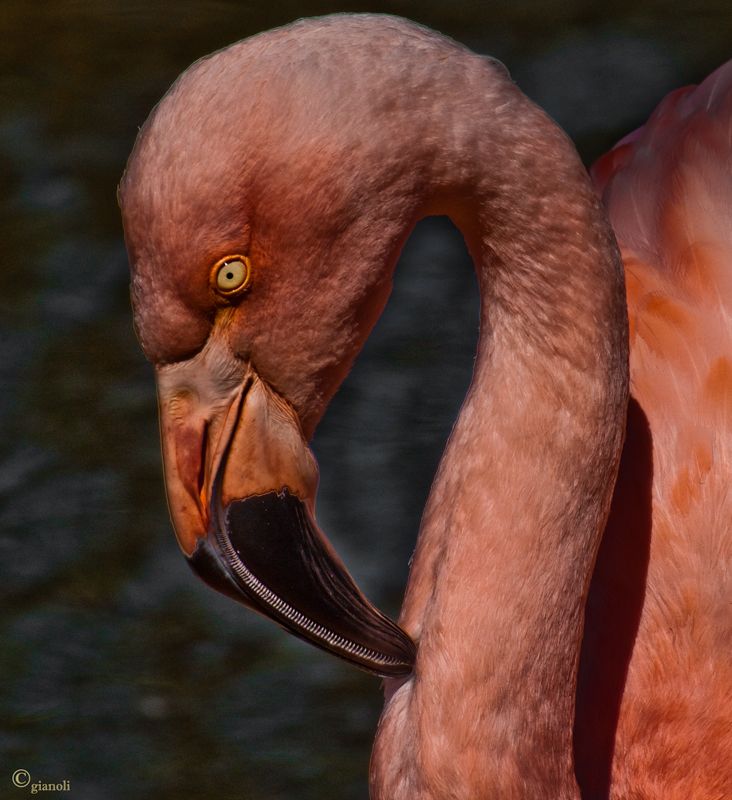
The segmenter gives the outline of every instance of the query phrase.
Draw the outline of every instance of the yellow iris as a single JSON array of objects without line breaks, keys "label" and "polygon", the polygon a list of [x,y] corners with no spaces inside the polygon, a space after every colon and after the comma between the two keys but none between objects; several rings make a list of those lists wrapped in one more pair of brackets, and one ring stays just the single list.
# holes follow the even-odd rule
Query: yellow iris
[{"label": "yellow iris", "polygon": [[251,267],[249,259],[245,256],[239,255],[232,255],[219,260],[214,266],[212,273],[212,286],[219,294],[227,298],[238,295],[248,287],[251,279]]}]

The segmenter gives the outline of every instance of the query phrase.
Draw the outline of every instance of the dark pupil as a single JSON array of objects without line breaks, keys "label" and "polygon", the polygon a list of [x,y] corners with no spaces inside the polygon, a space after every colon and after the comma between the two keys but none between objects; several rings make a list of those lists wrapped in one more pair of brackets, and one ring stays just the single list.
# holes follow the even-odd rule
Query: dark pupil
[{"label": "dark pupil", "polygon": [[232,280],[234,276],[232,272],[228,272],[226,275],[226,276],[228,280]]}]

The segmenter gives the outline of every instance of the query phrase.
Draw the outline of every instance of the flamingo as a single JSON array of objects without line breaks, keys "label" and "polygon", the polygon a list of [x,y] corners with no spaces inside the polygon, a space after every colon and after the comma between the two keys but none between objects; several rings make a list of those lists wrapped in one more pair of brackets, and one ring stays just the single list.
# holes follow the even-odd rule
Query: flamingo
[{"label": "flamingo", "polygon": [[[730,583],[732,501],[726,483],[732,456],[730,149],[732,66],[666,100],[647,126],[625,140],[593,169],[621,249],[589,177],[567,136],[513,84],[503,66],[413,22],[382,15],[335,15],[296,23],[245,40],[196,63],[179,78],[142,127],[118,191],[132,273],[131,292],[137,336],[156,373],[167,497],[178,542],[190,565],[206,582],[302,638],[385,679],[386,698],[370,766],[370,790],[374,800],[461,800],[465,798],[732,798],[732,701]],[[398,626],[365,599],[316,522],[317,465],[307,443],[387,301],[398,253],[419,218],[447,214],[461,230],[475,265],[481,299],[481,326],[473,378],[441,462],[424,512]]]}]

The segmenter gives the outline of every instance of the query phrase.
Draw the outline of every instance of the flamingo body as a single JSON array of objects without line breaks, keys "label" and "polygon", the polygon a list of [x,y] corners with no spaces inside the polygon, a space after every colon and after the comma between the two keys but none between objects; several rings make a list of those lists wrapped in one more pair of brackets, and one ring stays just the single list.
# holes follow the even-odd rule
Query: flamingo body
[{"label": "flamingo body", "polygon": [[[610,776],[612,798],[732,798],[732,538],[732,278],[732,62],[728,62],[698,86],[676,90],[661,103],[645,126],[624,139],[593,167],[593,177],[605,200],[625,264],[631,346],[631,395],[635,398],[615,501],[590,600],[576,736],[582,781],[589,797],[606,796]],[[613,657],[598,639],[608,631],[614,644],[635,632],[625,655],[627,674],[612,692],[606,666]],[[593,692],[619,703],[619,720],[614,740],[601,745],[603,722],[592,710]],[[632,597],[635,609],[611,618],[621,596]]]}]

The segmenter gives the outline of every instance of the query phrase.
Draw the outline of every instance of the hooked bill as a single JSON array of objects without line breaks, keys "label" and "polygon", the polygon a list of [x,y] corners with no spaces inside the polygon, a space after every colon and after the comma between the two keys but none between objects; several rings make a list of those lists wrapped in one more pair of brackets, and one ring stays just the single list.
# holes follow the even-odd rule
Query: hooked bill
[{"label": "hooked bill", "polygon": [[176,535],[190,566],[210,586],[278,623],[289,632],[368,671],[383,676],[404,676],[412,672],[416,649],[410,637],[365,598],[315,521],[314,507],[318,481],[317,464],[309,448],[294,408],[258,375],[254,367],[232,356],[224,338],[213,335],[206,347],[190,361],[157,367],[167,498]]},{"label": "hooked bill", "polygon": [[326,543],[305,504],[287,489],[232,502],[225,508],[219,504],[215,536],[200,541],[189,561],[193,569],[209,584],[271,618],[291,633],[362,668],[383,676],[402,676],[411,672],[415,654],[414,645],[406,634],[365,599],[336,555]]}]

